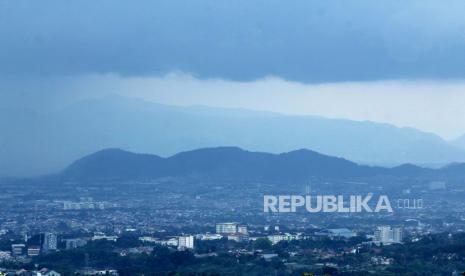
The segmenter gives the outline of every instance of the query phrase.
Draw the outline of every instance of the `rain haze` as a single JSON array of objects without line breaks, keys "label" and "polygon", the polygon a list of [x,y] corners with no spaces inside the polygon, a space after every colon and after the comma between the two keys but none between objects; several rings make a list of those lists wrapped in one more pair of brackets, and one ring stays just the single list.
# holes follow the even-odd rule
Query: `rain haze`
[{"label": "rain haze", "polygon": [[[289,115],[304,115],[392,124],[397,127],[408,127],[437,135],[446,141],[458,141],[465,131],[465,86],[463,65],[465,61],[465,3],[461,1],[447,1],[447,5],[434,1],[389,1],[383,5],[370,1],[271,1],[140,1],[133,3],[122,1],[40,1],[0,1],[0,104],[4,132],[9,134],[3,145],[17,149],[12,154],[25,150],[14,142],[18,127],[28,112],[52,113],[84,100],[99,99],[105,101],[115,95],[174,106],[204,106],[268,111]],[[41,128],[33,124],[27,128]]]}]

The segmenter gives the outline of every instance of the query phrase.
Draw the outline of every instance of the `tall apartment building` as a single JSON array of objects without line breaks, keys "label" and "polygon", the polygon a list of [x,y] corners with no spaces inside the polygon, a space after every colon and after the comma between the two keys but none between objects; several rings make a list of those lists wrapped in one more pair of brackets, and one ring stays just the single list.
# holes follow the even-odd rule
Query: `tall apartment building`
[{"label": "tall apartment building", "polygon": [[374,241],[376,243],[388,244],[397,243],[401,243],[403,238],[403,232],[402,228],[392,228],[389,226],[379,226],[375,232],[374,235],[375,236]]},{"label": "tall apartment building", "polygon": [[392,239],[394,243],[401,243],[403,239],[403,229],[399,227],[395,228],[393,228],[392,231],[393,234]]},{"label": "tall apartment building", "polygon": [[58,242],[57,235],[53,233],[45,233],[44,236],[43,244],[42,245],[42,249],[45,251],[50,251],[57,250]]},{"label": "tall apartment building", "polygon": [[180,236],[178,239],[178,249],[193,249],[194,247],[194,236],[190,235],[183,235],[185,236]]}]

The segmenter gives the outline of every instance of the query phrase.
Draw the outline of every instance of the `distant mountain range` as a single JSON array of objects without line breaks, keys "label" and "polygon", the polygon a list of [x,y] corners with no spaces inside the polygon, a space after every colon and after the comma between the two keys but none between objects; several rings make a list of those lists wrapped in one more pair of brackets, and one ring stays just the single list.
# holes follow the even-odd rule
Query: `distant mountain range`
[{"label": "distant mountain range", "polygon": [[0,176],[24,176],[50,173],[62,169],[69,163],[86,154],[105,148],[121,148],[129,151],[151,153],[163,156],[169,156],[179,152],[208,147],[227,146],[236,146],[248,150],[275,153],[287,152],[300,148],[308,148],[327,155],[342,157],[363,164],[391,166],[407,163],[422,165],[443,165],[448,163],[465,161],[465,150],[448,143],[436,135],[409,128],[398,128],[391,125],[369,122],[362,122],[307,116],[287,116],[279,114],[236,109],[224,109],[195,106],[191,107],[181,107],[167,106],[138,100],[114,96],[105,98],[83,101],[53,112],[43,113],[27,110],[0,110]]},{"label": "distant mountain range", "polygon": [[455,140],[451,142],[454,145],[460,148],[465,150],[465,134],[461,136]]},{"label": "distant mountain range", "polygon": [[432,176],[436,177],[465,176],[465,164],[453,164],[440,169],[429,169],[408,164],[392,168],[387,168],[359,165],[353,162],[340,158],[328,156],[312,151],[303,149],[281,154],[274,154],[258,152],[250,152],[234,147],[220,147],[216,148],[207,148],[184,152],[165,158],[153,155],[132,153],[119,149],[106,149],[84,157],[74,162],[60,174],[62,178],[68,180],[123,180],[152,179],[164,177],[192,177],[227,180],[256,180],[279,181],[304,181],[314,177],[337,179],[355,177],[385,176],[408,177],[423,177]]}]

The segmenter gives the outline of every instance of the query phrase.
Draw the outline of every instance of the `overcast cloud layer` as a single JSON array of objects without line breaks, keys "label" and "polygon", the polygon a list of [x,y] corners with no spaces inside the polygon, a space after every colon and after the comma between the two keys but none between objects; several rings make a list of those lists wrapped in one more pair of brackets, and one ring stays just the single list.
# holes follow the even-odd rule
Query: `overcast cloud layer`
[{"label": "overcast cloud layer", "polygon": [[210,0],[185,1],[173,0],[144,1],[84,0],[75,1],[47,0],[38,1],[0,0],[0,75],[68,75],[102,73],[114,73],[124,75],[163,75],[172,71],[186,72],[200,78],[219,78],[237,80],[252,80],[272,76],[304,82],[327,82],[399,79],[447,79],[464,77],[465,51],[465,2],[460,0],[438,1],[425,0],[409,1],[400,0],[384,1],[306,1],[248,0],[232,1]]}]

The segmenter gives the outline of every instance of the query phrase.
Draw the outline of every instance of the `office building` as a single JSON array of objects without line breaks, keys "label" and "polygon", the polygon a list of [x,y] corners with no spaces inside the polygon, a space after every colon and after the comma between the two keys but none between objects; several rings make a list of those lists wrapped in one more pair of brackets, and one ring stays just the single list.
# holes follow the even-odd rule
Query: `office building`
[{"label": "office building", "polygon": [[237,233],[237,223],[219,223],[217,224],[216,225],[216,233],[219,234],[230,234]]}]

